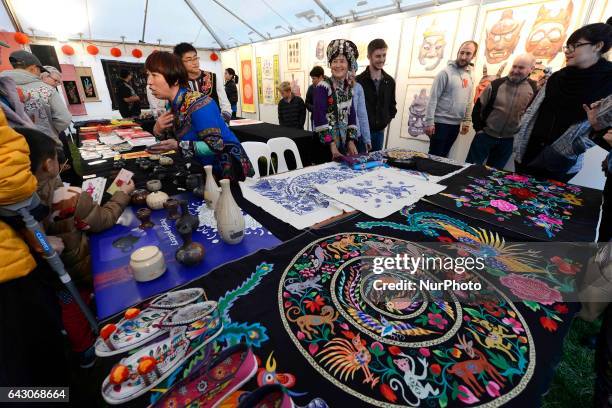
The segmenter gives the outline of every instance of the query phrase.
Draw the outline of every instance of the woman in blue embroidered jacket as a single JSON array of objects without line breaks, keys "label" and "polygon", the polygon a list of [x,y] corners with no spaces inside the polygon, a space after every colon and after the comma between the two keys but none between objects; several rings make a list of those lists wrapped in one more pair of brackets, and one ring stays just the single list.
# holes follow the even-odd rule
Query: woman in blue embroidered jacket
[{"label": "woman in blue embroidered jacket", "polygon": [[145,63],[147,74],[147,83],[156,98],[170,101],[172,109],[159,117],[154,127],[154,134],[161,135],[166,128],[173,128],[176,139],[168,139],[149,147],[149,152],[158,153],[177,149],[180,147],[185,157],[194,158],[204,165],[212,165],[215,176],[220,179],[242,180],[254,174],[253,168],[241,144],[225,123],[216,104],[213,99],[198,92],[189,91],[185,86],[187,79],[187,74],[180,60],[170,52],[155,52],[148,57]]},{"label": "woman in blue embroidered jacket", "polygon": [[356,114],[352,102],[352,88],[348,80],[348,73],[350,68],[356,65],[358,54],[357,48],[352,41],[341,39],[335,39],[327,46],[327,58],[331,68],[332,78],[325,78],[316,85],[313,94],[313,118],[315,135],[313,157],[315,163],[323,163],[339,157],[343,154],[353,155],[357,154],[357,135]]}]

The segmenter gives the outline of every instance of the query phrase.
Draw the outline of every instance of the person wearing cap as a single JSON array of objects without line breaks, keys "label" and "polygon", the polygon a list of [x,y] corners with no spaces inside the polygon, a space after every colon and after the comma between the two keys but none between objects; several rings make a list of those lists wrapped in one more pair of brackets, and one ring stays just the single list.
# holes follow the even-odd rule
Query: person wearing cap
[{"label": "person wearing cap", "polygon": [[327,58],[331,68],[332,76],[319,82],[314,89],[313,98],[313,120],[314,124],[313,159],[317,164],[328,162],[344,155],[354,155],[358,153],[356,145],[358,137],[356,113],[352,103],[352,87],[348,80],[349,70],[356,70],[357,66],[358,52],[356,45],[351,41],[343,39],[335,39],[327,46]]},{"label": "person wearing cap", "polygon": [[3,72],[0,77],[7,77],[13,79],[16,85],[24,95],[24,108],[26,113],[35,125],[55,140],[56,144],[61,148],[62,144],[58,135],[69,127],[72,117],[61,95],[51,86],[40,79],[41,73],[48,72],[42,65],[39,59],[29,51],[19,50],[10,54],[9,60],[14,69]]}]

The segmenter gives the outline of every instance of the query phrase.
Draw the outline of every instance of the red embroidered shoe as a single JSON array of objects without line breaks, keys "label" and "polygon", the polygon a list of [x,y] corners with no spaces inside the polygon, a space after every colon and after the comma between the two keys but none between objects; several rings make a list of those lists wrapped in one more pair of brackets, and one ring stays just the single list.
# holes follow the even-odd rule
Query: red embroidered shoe
[{"label": "red embroidered shoe", "polygon": [[225,350],[211,360],[209,364],[204,365],[176,384],[161,397],[152,407],[159,408],[171,408],[193,404],[201,408],[213,408],[218,406],[226,399],[254,376],[258,367],[256,358],[249,347],[242,343]]}]

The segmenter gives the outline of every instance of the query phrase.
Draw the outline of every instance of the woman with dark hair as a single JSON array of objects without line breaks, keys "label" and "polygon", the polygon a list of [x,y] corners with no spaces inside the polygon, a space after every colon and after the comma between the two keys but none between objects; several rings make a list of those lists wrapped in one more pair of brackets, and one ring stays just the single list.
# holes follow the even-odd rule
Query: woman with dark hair
[{"label": "woman with dark hair", "polygon": [[187,73],[181,61],[173,54],[166,52],[157,52],[150,55],[145,62],[147,73],[147,83],[156,98],[169,101],[172,109],[158,118],[154,127],[154,133],[159,136],[166,128],[173,128],[176,139],[168,139],[149,147],[150,152],[158,153],[175,150],[180,147],[185,157],[194,158],[204,165],[212,165],[215,176],[221,179],[242,180],[254,174],[252,166],[244,150],[236,137],[227,126],[220,114],[219,109],[213,99],[198,92],[189,91],[186,87]]},{"label": "woman with dark hair", "polygon": [[358,154],[356,145],[358,137],[356,112],[352,102],[352,87],[348,80],[349,70],[357,68],[358,51],[356,46],[353,42],[343,39],[335,39],[327,46],[327,58],[333,75],[329,78],[326,77],[315,86],[313,93],[313,112],[314,136],[312,157],[316,164],[324,163],[342,156],[343,154],[352,155]]},{"label": "woman with dark hair", "polygon": [[232,111],[232,118],[234,119],[236,118],[238,97],[237,85],[238,81],[238,77],[235,73],[235,70],[232,68],[227,68],[224,73],[225,85],[225,91],[230,103]]},{"label": "woman with dark hair", "polygon": [[[567,45],[563,48],[566,58],[567,66],[552,75],[536,97],[522,119],[521,127],[514,140],[514,151],[517,171],[537,176],[544,177],[566,182],[575,176],[582,166],[583,156],[578,157],[572,167],[563,172],[552,170],[542,163],[539,157],[541,152],[553,143],[574,125],[587,120],[587,114],[583,106],[588,106],[612,94],[612,63],[602,58],[612,45],[612,26],[601,23],[587,25],[575,31],[567,40]],[[551,168],[555,168],[557,163],[549,163]]]},{"label": "woman with dark hair", "polygon": [[116,84],[116,99],[120,113],[123,118],[130,118],[137,117],[141,114],[140,98],[130,83],[132,79],[132,73],[126,69],[121,69],[119,73],[119,78]]}]

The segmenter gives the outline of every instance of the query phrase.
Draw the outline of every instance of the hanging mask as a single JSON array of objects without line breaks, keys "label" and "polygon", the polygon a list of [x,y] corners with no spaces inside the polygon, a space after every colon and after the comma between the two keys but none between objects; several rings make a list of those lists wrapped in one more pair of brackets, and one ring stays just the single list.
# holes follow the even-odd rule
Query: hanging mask
[{"label": "hanging mask", "polygon": [[316,59],[319,60],[324,60],[325,58],[325,43],[323,40],[319,40],[317,43],[316,50]]},{"label": "hanging mask", "polygon": [[420,48],[418,57],[419,63],[425,67],[425,70],[430,71],[436,68],[442,60],[444,56],[444,51],[446,43],[444,30],[436,25],[436,20],[434,20],[431,26],[426,29],[423,34],[423,41]]},{"label": "hanging mask", "polygon": [[491,29],[486,31],[486,45],[485,54],[488,63],[495,64],[506,60],[514,51],[518,43],[520,37],[520,33],[525,21],[519,22],[514,19],[512,10],[504,10],[499,21],[494,24]]},{"label": "hanging mask", "polygon": [[547,9],[545,5],[541,6],[538,12],[538,15],[529,35],[525,47],[527,52],[531,53],[534,57],[548,60],[549,61],[553,59],[561,49],[565,41],[573,10],[573,2],[570,0],[567,5],[566,9],[552,10]]}]

